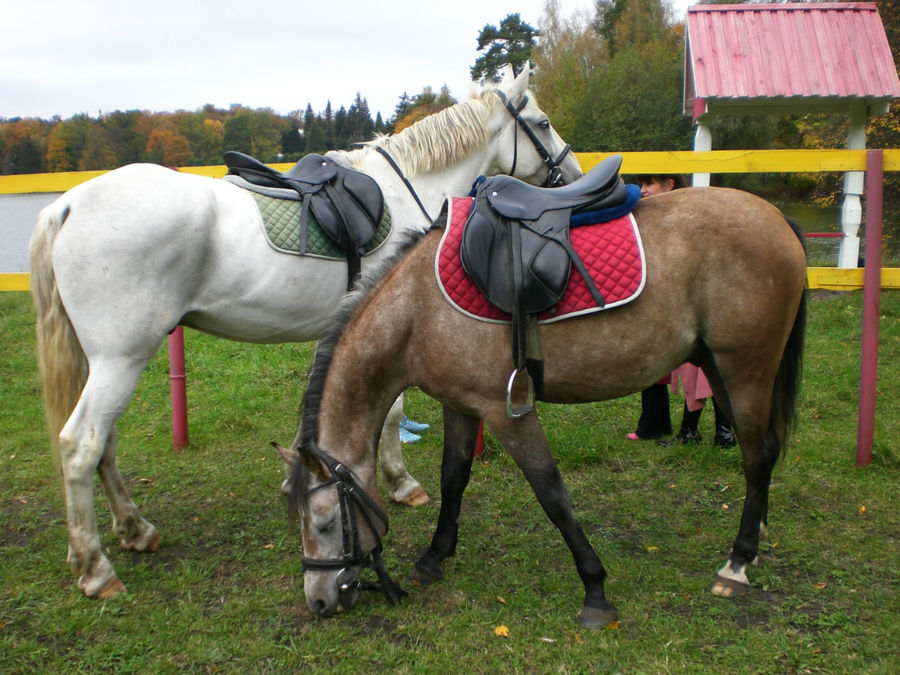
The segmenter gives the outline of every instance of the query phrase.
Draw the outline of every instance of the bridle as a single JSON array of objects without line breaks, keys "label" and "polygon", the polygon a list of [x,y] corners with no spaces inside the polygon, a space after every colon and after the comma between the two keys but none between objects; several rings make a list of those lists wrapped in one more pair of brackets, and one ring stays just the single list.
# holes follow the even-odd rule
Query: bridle
[{"label": "bridle", "polygon": [[[340,592],[355,590],[381,590],[390,604],[397,604],[407,593],[398,586],[389,575],[381,557],[382,544],[376,522],[382,525],[386,534],[388,527],[388,516],[358,484],[348,468],[321,450],[315,448],[305,450],[326,467],[331,475],[329,479],[310,489],[307,495],[331,485],[335,486],[339,498],[343,545],[343,552],[341,558],[323,559],[302,557],[302,572],[339,570],[337,580]],[[354,506],[358,507],[376,542],[374,549],[368,553],[363,552],[359,536],[360,531]],[[363,567],[373,570],[379,579],[379,584],[353,578],[352,567]]]},{"label": "bridle", "polygon": [[558,187],[564,185],[563,175],[560,164],[571,150],[570,144],[566,144],[558,156],[554,159],[528,124],[520,114],[529,101],[526,94],[518,106],[514,106],[504,92],[499,89],[495,91],[517,124],[515,132],[513,162],[508,175],[514,175],[517,161],[518,128],[521,127],[532,143],[535,149],[542,159],[547,168],[548,174],[543,186],[550,187]]},{"label": "bridle", "polygon": [[[521,112],[528,103],[529,98],[526,94],[518,106],[514,106],[505,93],[498,89],[494,91],[504,104],[506,109],[517,123],[514,132],[514,153],[509,175],[514,175],[517,164],[518,144],[518,128],[521,127],[530,140],[546,166],[548,173],[542,186],[549,187],[558,187],[565,184],[562,170],[560,164],[571,151],[571,146],[567,143],[557,157],[553,158],[525,119],[521,116]],[[402,181],[414,199],[429,224],[433,224],[433,220],[428,213],[413,187],[396,162],[384,148],[379,145],[375,147],[376,151],[383,156]]]}]

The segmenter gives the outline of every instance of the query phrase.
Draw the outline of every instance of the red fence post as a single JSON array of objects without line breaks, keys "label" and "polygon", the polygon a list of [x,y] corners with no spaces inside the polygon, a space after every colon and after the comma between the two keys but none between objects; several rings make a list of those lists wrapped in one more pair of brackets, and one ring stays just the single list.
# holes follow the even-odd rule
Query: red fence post
[{"label": "red fence post", "polygon": [[866,157],[866,199],[865,250],[861,358],[858,435],[856,460],[857,466],[863,466],[871,462],[873,449],[879,330],[882,226],[883,206],[883,150],[867,150]]},{"label": "red fence post", "polygon": [[168,336],[168,347],[170,378],[170,391],[172,414],[173,444],[175,448],[184,448],[188,442],[187,407],[186,400],[186,376],[184,350],[183,327],[178,325]]}]

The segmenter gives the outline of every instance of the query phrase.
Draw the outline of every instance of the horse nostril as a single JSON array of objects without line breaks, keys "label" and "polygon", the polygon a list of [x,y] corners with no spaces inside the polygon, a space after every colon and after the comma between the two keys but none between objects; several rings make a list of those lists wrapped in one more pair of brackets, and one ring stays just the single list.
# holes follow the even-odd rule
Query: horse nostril
[{"label": "horse nostril", "polygon": [[324,617],[326,618],[331,615],[326,604],[324,600],[316,600],[309,605],[310,611],[315,615],[319,617]]}]

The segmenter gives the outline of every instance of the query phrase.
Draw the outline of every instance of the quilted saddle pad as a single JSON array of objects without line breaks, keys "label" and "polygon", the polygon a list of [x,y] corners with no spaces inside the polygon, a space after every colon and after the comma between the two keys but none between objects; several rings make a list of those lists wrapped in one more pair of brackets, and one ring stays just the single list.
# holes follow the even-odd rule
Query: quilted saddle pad
[{"label": "quilted saddle pad", "polygon": [[[575,227],[570,230],[570,240],[606,301],[604,308],[597,305],[580,274],[573,267],[565,294],[556,306],[538,317],[539,323],[548,323],[620,306],[636,298],[643,289],[645,281],[645,259],[639,232],[631,213],[608,222]],[[448,212],[447,223],[435,261],[435,271],[438,283],[446,299],[458,310],[476,319],[495,322],[509,322],[510,315],[498,309],[488,301],[462,269],[459,252],[463,229],[474,201],[472,197],[448,199]]]},{"label": "quilted saddle pad", "polygon": [[[305,255],[322,258],[341,260],[347,259],[334,240],[329,237],[320,226],[311,212],[308,215],[307,250],[300,254],[300,223],[302,203],[291,190],[283,191],[294,194],[294,198],[279,198],[250,191],[257,204],[261,215],[264,233],[271,246],[280,252],[297,255]],[[389,209],[385,206],[384,213],[373,238],[364,248],[363,255],[367,255],[381,246],[387,239],[391,231],[392,225]]]}]

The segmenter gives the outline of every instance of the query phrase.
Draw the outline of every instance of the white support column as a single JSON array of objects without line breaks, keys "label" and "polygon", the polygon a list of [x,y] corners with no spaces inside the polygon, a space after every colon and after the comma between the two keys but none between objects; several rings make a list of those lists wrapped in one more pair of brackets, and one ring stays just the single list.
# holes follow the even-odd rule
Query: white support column
[{"label": "white support column", "polygon": [[[859,228],[862,221],[862,211],[861,198],[864,192],[865,172],[845,172],[844,185],[844,197],[841,210],[841,225],[844,236],[841,240],[838,259],[838,268],[858,268],[859,251],[860,247]],[[865,149],[866,145],[865,125],[867,116],[866,104],[861,102],[850,105],[850,126],[847,147],[853,150]]]},{"label": "white support column", "polygon": [[[711,133],[709,127],[701,123],[697,123],[694,139],[694,151],[702,152],[712,150],[712,142]],[[710,173],[695,173],[692,177],[692,185],[695,187],[708,187],[710,184]]]}]

